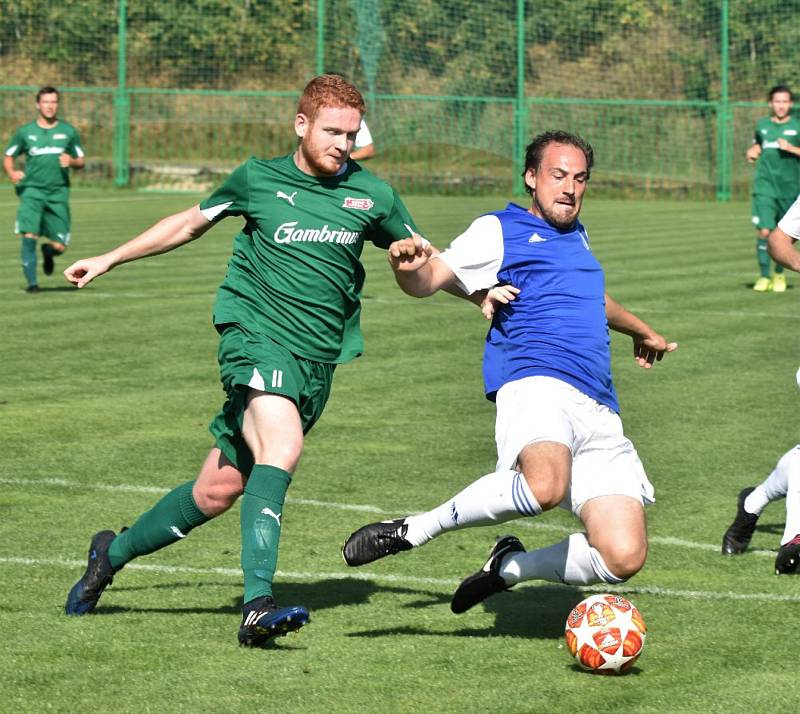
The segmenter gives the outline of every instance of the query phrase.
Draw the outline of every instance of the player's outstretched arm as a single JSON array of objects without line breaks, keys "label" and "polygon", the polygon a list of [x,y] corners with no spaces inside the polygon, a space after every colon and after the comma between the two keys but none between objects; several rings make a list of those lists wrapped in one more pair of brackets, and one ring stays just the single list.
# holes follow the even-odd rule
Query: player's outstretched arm
[{"label": "player's outstretched arm", "polygon": [[648,370],[657,361],[661,360],[665,353],[675,351],[679,345],[674,342],[669,342],[646,323],[614,300],[606,292],[605,297],[605,309],[607,322],[610,328],[632,337],[634,357],[638,365]]},{"label": "player's outstretched arm", "polygon": [[457,288],[455,276],[448,266],[440,260],[431,260],[439,251],[420,235],[414,233],[411,237],[393,242],[388,248],[388,259],[398,284],[404,292],[415,297],[427,297],[442,289],[448,290]]},{"label": "player's outstretched arm", "polygon": [[198,205],[184,211],[166,217],[131,240],[102,255],[77,261],[64,271],[65,278],[80,289],[96,278],[119,265],[152,255],[162,254],[199,237],[213,224],[202,215]]},{"label": "player's outstretched arm", "polygon": [[793,247],[796,240],[783,231],[780,227],[776,227],[770,234],[768,240],[768,251],[770,255],[775,261],[788,268],[795,271],[800,272],[800,253]]}]

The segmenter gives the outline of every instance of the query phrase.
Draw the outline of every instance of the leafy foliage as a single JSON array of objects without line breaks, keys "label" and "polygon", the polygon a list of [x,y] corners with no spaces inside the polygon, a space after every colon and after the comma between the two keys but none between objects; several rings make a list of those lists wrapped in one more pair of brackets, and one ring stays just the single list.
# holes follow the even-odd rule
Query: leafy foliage
[{"label": "leafy foliage", "polygon": [[[565,0],[545,2],[526,1],[524,19],[526,92],[530,96],[622,97],[715,100],[720,97],[721,0]],[[324,58],[326,68],[347,74],[376,92],[425,93],[511,97],[517,92],[517,5],[507,0],[485,0],[479,5],[458,0],[325,0]],[[128,3],[127,64],[131,86],[233,89],[294,89],[315,72],[317,2],[268,0],[154,0]],[[113,84],[116,79],[118,5],[99,0],[0,0],[0,64],[65,85],[94,86]],[[762,0],[730,3],[729,34],[731,97],[739,99],[761,99],[767,85],[792,80],[800,60],[800,23],[790,21],[800,15],[800,0]]]}]

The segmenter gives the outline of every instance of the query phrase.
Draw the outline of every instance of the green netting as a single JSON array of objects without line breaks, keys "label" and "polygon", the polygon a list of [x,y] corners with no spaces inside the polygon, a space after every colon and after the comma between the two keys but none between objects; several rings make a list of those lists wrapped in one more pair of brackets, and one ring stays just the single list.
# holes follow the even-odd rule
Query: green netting
[{"label": "green netting", "polygon": [[592,182],[601,190],[633,195],[731,196],[748,192],[752,169],[742,159],[755,119],[766,113],[765,96],[770,85],[795,80],[800,52],[800,0],[415,0],[120,0],[0,0],[0,67],[7,85],[0,88],[0,131],[5,136],[33,115],[33,92],[45,82],[64,89],[62,115],[79,127],[88,151],[87,171],[76,175],[76,182],[113,182],[145,188],[205,188],[249,154],[273,156],[291,150],[295,141],[291,127],[298,89],[319,70],[341,72],[356,81],[368,99],[368,120],[379,153],[369,166],[407,191],[476,192],[518,190],[521,150],[534,132],[559,126],[580,132],[595,145],[598,159]]}]

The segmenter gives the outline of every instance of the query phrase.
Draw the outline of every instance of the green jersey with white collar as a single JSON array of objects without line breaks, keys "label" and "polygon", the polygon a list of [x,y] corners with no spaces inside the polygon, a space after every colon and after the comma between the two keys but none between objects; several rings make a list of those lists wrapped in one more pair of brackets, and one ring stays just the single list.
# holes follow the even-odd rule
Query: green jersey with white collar
[{"label": "green jersey with white collar", "polygon": [[50,191],[70,187],[69,170],[60,166],[59,156],[65,152],[74,158],[83,158],[84,153],[77,130],[66,122],[59,120],[52,128],[43,128],[35,121],[19,127],[11,139],[5,151],[6,156],[25,156],[25,177],[17,186],[18,190],[30,187]]},{"label": "green jersey with white collar", "polygon": [[788,120],[782,123],[775,122],[769,117],[764,117],[756,123],[754,142],[761,146],[762,152],[756,164],[756,172],[753,189],[754,194],[776,198],[793,199],[800,193],[800,157],[778,148],[778,139],[782,138],[795,147],[800,147],[800,120],[791,115]]},{"label": "green jersey with white collar", "polygon": [[360,298],[366,274],[359,258],[366,240],[383,249],[417,230],[405,206],[391,187],[351,160],[338,177],[320,178],[301,172],[291,155],[270,160],[249,159],[232,173],[221,187],[199,205],[208,220],[217,220],[229,216],[241,216],[245,223],[234,239],[233,251],[225,278],[218,291],[214,309],[214,324],[239,323],[249,330],[262,333],[300,357],[321,362],[344,363],[363,353],[364,343],[360,328]]}]

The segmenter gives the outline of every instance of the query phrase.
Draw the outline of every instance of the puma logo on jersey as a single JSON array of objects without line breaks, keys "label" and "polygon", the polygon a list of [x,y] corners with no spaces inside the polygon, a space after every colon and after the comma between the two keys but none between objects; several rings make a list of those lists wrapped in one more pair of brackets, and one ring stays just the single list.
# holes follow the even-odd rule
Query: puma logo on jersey
[{"label": "puma logo on jersey", "polygon": [[276,192],[276,197],[282,199],[286,200],[290,205],[295,206],[294,198],[297,194],[296,191],[290,195],[289,195],[284,192],[280,190]]},{"label": "puma logo on jersey", "polygon": [[533,233],[529,239],[528,240],[529,243],[547,242],[545,241],[548,240],[542,237],[537,233]]},{"label": "puma logo on jersey", "polygon": [[281,525],[281,520],[280,522],[281,514],[279,513],[277,514],[268,507],[266,507],[261,510],[261,514],[267,515],[275,519],[279,526]]}]

